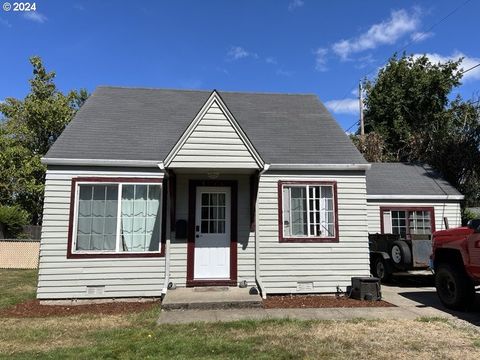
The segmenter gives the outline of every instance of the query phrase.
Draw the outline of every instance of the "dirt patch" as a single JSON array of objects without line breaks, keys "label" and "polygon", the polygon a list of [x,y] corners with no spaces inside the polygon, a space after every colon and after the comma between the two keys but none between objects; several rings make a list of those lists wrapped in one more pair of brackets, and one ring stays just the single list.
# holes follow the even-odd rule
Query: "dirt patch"
[{"label": "dirt patch", "polygon": [[265,308],[335,308],[362,307],[393,307],[395,306],[385,301],[363,301],[349,298],[342,296],[337,297],[335,296],[311,295],[273,295],[262,301]]},{"label": "dirt patch", "polygon": [[66,316],[84,314],[107,314],[105,315],[131,313],[144,311],[160,305],[160,301],[142,302],[116,302],[95,304],[77,305],[68,306],[64,305],[41,305],[38,300],[30,300],[0,311],[0,317],[15,317],[20,318],[60,316]]}]

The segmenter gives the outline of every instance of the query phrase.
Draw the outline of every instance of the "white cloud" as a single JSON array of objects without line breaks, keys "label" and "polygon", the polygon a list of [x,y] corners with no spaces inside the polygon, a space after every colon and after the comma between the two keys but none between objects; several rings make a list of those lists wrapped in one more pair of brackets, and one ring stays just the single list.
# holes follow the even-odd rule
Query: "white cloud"
[{"label": "white cloud", "polygon": [[347,98],[348,99],[334,100],[326,101],[325,106],[331,111],[335,113],[352,114],[358,114],[359,110],[359,100],[357,99]]},{"label": "white cloud", "polygon": [[265,62],[269,64],[275,65],[278,64],[277,60],[273,57],[267,57],[266,59],[265,57]]},{"label": "white cloud", "polygon": [[29,11],[31,12],[26,12],[22,15],[25,19],[40,23],[43,23],[47,21],[47,17],[44,15],[38,12],[34,11]]},{"label": "white cloud", "polygon": [[78,3],[77,3],[73,5],[73,8],[80,11],[84,11],[85,9],[85,8],[82,4]]},{"label": "white cloud", "polygon": [[303,7],[304,3],[304,1],[300,0],[294,0],[289,3],[288,8],[289,11],[293,11],[298,8]]},{"label": "white cloud", "polygon": [[[457,51],[452,54],[453,55],[448,56],[444,56],[436,53],[429,53],[425,54],[433,64],[444,63],[451,60],[457,60],[462,57],[464,58],[460,66],[460,68],[464,71],[480,63],[480,57],[470,57],[461,52]],[[480,80],[480,67],[471,70],[464,74],[462,79],[466,81],[473,80]],[[416,54],[417,57],[423,54]]]},{"label": "white cloud", "polygon": [[324,48],[318,48],[318,49],[314,51],[315,57],[315,69],[318,71],[326,71],[329,69],[326,67],[327,59],[328,49]]},{"label": "white cloud", "polygon": [[435,35],[434,34],[433,32],[419,32],[421,31],[412,33],[410,37],[413,42],[420,42],[425,40]]},{"label": "white cloud", "polygon": [[258,58],[258,54],[250,52],[240,46],[231,46],[227,54],[227,57],[231,60],[238,60],[240,59],[249,57]]},{"label": "white cloud", "polygon": [[381,45],[390,44],[394,44],[398,39],[407,34],[416,31],[420,24],[420,14],[418,10],[414,10],[410,13],[403,9],[392,11],[389,19],[373,25],[364,33],[354,38],[338,41],[332,45],[332,49],[341,59],[345,60],[349,58],[350,54],[365,51],[363,50],[373,49]]},{"label": "white cloud", "polygon": [[289,71],[281,69],[277,69],[276,72],[276,74],[282,76],[289,77],[293,76],[294,73],[291,71]]}]

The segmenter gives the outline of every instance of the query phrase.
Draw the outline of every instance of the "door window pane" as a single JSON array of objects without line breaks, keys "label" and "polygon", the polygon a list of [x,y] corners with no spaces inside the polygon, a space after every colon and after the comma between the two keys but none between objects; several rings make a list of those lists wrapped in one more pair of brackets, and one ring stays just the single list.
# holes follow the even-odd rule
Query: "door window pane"
[{"label": "door window pane", "polygon": [[201,233],[225,233],[226,205],[225,201],[226,197],[226,193],[211,192],[207,193],[206,192],[201,194],[202,203],[201,210]]}]

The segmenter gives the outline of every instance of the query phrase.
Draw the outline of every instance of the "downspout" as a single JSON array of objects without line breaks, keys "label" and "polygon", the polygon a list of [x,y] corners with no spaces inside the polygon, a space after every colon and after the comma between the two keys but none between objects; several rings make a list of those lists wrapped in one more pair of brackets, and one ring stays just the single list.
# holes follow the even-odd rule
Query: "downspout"
[{"label": "downspout", "polygon": [[164,284],[161,293],[162,299],[166,295],[168,288],[170,272],[170,240],[171,236],[170,227],[170,199],[169,197],[170,193],[169,189],[171,185],[169,180],[169,175],[165,168],[163,162],[158,164],[158,166],[164,173],[164,175],[167,179],[167,190],[166,192],[167,196],[166,217],[166,222],[165,226],[166,226],[165,232],[166,236],[165,243],[165,275]]},{"label": "downspout", "polygon": [[259,241],[260,241],[259,230],[259,198],[260,180],[262,175],[270,169],[270,164],[264,164],[264,168],[259,172],[258,179],[258,183],[256,196],[255,213],[255,275],[258,286],[263,299],[266,299],[266,290],[263,284],[261,279],[259,258],[260,254]]}]

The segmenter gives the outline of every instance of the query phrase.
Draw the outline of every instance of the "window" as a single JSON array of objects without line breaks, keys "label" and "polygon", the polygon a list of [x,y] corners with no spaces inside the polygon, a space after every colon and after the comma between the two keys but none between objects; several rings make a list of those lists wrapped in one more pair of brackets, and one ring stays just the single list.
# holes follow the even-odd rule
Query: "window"
[{"label": "window", "polygon": [[381,208],[382,229],[382,233],[389,233],[399,235],[401,239],[411,239],[411,235],[430,235],[435,230],[434,217],[434,208]]},{"label": "window", "polygon": [[217,193],[209,192],[207,193],[201,193],[201,232],[205,234],[208,233],[225,233],[226,209],[226,193]]},{"label": "window", "polygon": [[280,241],[320,241],[338,240],[337,214],[336,211],[336,183],[327,182],[303,183],[281,182],[279,184],[280,206]]},{"label": "window", "polygon": [[160,245],[162,218],[162,185],[155,179],[151,180],[143,179],[127,179],[117,182],[113,179],[104,178],[88,179],[77,178],[72,181],[73,203],[73,214],[71,227],[69,235],[69,255],[95,254],[118,255],[160,253]]}]

